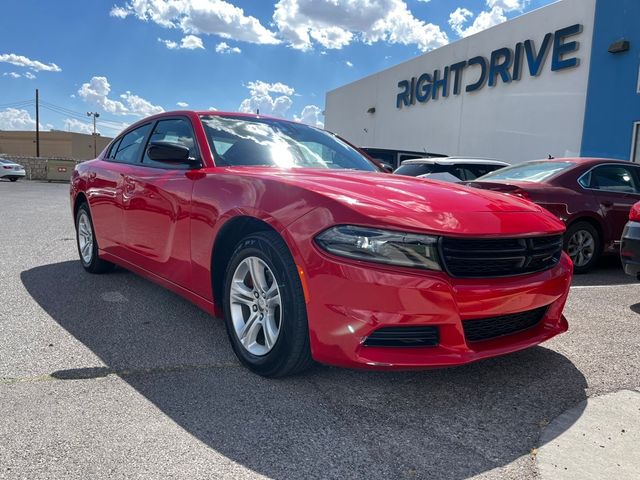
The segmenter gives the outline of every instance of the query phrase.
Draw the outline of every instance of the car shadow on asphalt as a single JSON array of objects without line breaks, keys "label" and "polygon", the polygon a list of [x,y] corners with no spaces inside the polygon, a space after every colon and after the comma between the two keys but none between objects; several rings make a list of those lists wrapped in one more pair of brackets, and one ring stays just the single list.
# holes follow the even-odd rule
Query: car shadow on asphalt
[{"label": "car shadow on asphalt", "polygon": [[499,467],[532,453],[543,427],[556,416],[585,399],[586,379],[566,356],[541,346],[463,367],[415,372],[367,372],[319,366],[297,377],[274,380],[260,378],[239,366],[229,347],[223,325],[181,298],[123,269],[107,275],[86,275],[78,262],[63,262],[34,268],[21,273],[22,282],[34,300],[62,327],[97,355],[107,365],[52,373],[58,379],[88,379],[116,373],[176,423],[214,450],[247,468],[271,478],[465,478]]},{"label": "car shadow on asphalt", "polygon": [[631,276],[625,274],[619,256],[605,256],[600,259],[594,269],[588,273],[575,275],[573,276],[572,286],[586,287],[587,286],[612,286],[632,284],[638,284],[638,280]]}]

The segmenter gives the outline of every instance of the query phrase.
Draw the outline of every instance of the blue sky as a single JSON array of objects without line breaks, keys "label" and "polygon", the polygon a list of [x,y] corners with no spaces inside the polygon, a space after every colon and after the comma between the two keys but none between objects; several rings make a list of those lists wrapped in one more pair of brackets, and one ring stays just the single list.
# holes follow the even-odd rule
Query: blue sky
[{"label": "blue sky", "polygon": [[68,0],[62,1],[4,0],[0,26],[0,129],[27,130],[35,129],[33,98],[36,87],[41,91],[41,128],[90,132],[87,110],[100,112],[99,129],[102,135],[114,136],[122,127],[154,112],[184,108],[255,111],[321,125],[325,92],[335,88],[551,2],[547,0],[115,0]]}]

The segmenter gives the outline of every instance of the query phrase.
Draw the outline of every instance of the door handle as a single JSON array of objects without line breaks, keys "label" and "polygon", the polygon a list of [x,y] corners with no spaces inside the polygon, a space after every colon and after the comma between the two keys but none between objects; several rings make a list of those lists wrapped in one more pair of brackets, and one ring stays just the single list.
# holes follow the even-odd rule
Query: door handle
[{"label": "door handle", "polygon": [[613,202],[609,201],[605,201],[601,202],[602,206],[606,208],[609,208],[613,207]]}]

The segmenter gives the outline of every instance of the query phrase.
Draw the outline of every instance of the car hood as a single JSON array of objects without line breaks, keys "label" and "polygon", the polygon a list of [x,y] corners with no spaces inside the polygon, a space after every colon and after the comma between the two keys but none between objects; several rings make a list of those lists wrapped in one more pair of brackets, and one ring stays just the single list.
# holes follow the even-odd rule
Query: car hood
[{"label": "car hood", "polygon": [[255,168],[249,169],[242,168],[242,173],[259,176],[265,180],[288,184],[314,193],[338,203],[355,213],[374,220],[376,224],[384,223],[394,227],[441,232],[482,235],[527,234],[558,232],[565,230],[563,224],[544,209],[530,202],[513,196],[470,187],[426,179],[381,173],[336,170]]}]

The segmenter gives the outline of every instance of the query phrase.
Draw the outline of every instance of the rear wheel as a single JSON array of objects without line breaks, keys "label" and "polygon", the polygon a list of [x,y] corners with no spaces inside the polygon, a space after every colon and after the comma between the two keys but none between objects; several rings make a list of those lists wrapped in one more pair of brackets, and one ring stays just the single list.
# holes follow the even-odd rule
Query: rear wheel
[{"label": "rear wheel", "polygon": [[243,364],[257,374],[268,377],[276,377],[294,374],[312,366],[304,293],[294,262],[286,245],[275,232],[260,232],[248,236],[240,242],[232,256],[225,275],[224,302],[224,314],[226,327],[234,352]]},{"label": "rear wheel", "polygon": [[595,266],[600,256],[601,246],[601,241],[599,233],[589,222],[579,221],[570,225],[565,234],[565,241],[564,247],[574,264],[574,272],[579,274],[588,272]]},{"label": "rear wheel", "polygon": [[113,263],[100,259],[98,255],[98,247],[94,232],[94,230],[88,205],[84,202],[78,209],[76,217],[76,229],[77,245],[81,263],[84,269],[91,273],[104,273],[110,271],[115,267]]},{"label": "rear wheel", "polygon": [[16,177],[11,177],[9,178],[11,182],[15,182],[19,179]]}]

